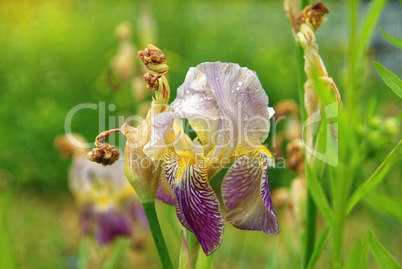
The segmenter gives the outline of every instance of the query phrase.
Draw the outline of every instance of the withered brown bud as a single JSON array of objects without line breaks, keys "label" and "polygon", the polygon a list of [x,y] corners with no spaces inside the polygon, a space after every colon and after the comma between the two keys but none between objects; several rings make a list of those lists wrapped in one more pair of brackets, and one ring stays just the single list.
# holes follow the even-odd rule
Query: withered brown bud
[{"label": "withered brown bud", "polygon": [[108,165],[112,165],[115,161],[119,159],[120,155],[119,151],[113,146],[109,144],[105,143],[109,138],[111,134],[118,132],[122,132],[121,131],[120,129],[114,129],[112,130],[104,131],[96,137],[95,146],[96,144],[97,148],[92,149],[92,151],[87,154],[87,159],[90,161],[102,164],[104,166]]},{"label": "withered brown bud", "polygon": [[164,74],[168,72],[169,68],[167,64],[166,58],[163,52],[158,48],[151,44],[149,44],[146,49],[137,53],[137,57],[141,59],[144,63],[148,70],[158,73]]},{"label": "withered brown bud", "polygon": [[155,75],[149,72],[143,75],[145,81],[147,81],[147,88],[150,89],[158,89],[159,85],[158,84],[158,79],[163,75],[161,74]]},{"label": "withered brown bud", "polygon": [[90,161],[102,164],[103,166],[112,165],[115,161],[119,159],[120,155],[119,151],[113,146],[112,146],[108,144],[105,144],[101,147],[92,149],[92,151],[88,153],[87,158]]},{"label": "withered brown bud", "polygon": [[324,15],[329,13],[329,9],[325,6],[323,2],[320,1],[316,3],[308,6],[304,8],[296,19],[296,22],[298,25],[305,24],[305,23],[310,25],[316,30],[324,20],[323,17]]},{"label": "withered brown bud", "polygon": [[281,101],[274,106],[275,112],[276,117],[278,118],[282,116],[284,116],[288,114],[292,114],[299,119],[300,117],[300,110],[298,105],[294,100],[288,99],[289,100],[285,100]]},{"label": "withered brown bud", "polygon": [[287,146],[287,152],[288,156],[286,161],[287,165],[292,171],[293,172],[300,172],[304,170],[304,150],[302,142],[300,139],[293,139]]}]

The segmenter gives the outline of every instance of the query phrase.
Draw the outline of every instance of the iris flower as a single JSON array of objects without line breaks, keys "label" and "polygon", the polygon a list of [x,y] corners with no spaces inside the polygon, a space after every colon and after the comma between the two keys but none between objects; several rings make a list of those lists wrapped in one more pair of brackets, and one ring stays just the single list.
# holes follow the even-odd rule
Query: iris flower
[{"label": "iris flower", "polygon": [[[270,235],[276,235],[280,230],[272,204],[268,181],[268,166],[274,166],[273,156],[262,143],[267,139],[270,126],[269,119],[274,115],[274,110],[268,107],[268,97],[255,72],[232,63],[212,62],[214,63],[203,63],[189,70],[183,85],[178,88],[176,98],[167,111],[153,116],[151,124],[152,128],[150,142],[144,147],[144,151],[153,161],[162,160],[167,181],[175,193],[177,215],[182,225],[195,234],[205,253],[209,256],[221,245],[225,223],[220,203],[209,181],[221,170],[233,162],[226,174],[221,187],[223,202],[227,210],[226,221],[241,229],[262,231]],[[197,136],[193,141],[184,133],[182,119],[187,119]]]}]

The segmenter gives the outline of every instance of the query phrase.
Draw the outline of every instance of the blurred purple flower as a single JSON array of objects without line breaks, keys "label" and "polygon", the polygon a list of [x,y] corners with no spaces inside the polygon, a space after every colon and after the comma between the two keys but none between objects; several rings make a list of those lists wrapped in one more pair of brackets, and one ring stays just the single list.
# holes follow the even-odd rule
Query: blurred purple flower
[{"label": "blurred purple flower", "polygon": [[148,229],[148,225],[146,220],[144,211],[140,202],[134,191],[126,179],[124,172],[123,162],[118,161],[112,166],[104,167],[87,160],[85,154],[74,158],[70,173],[70,188],[74,195],[80,209],[80,221],[82,233],[89,235],[96,235],[98,241],[101,245],[110,244],[117,236],[130,237],[133,233],[133,228],[137,227],[143,229]]}]

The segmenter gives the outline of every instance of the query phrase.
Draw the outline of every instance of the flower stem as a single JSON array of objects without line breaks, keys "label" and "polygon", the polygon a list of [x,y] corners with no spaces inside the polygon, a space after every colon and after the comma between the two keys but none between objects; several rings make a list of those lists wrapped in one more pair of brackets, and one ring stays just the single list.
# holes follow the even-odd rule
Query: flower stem
[{"label": "flower stem", "polygon": [[121,260],[128,245],[128,240],[124,238],[117,238],[111,247],[112,247],[110,255],[105,263],[103,267],[103,269],[113,269],[121,267],[119,265]]},{"label": "flower stem", "polygon": [[[306,268],[308,264],[314,249],[315,236],[316,226],[316,216],[317,210],[311,195],[308,191],[306,204],[307,210],[306,223],[306,227],[304,239],[304,268]],[[304,106],[304,84],[307,79],[304,70],[304,53],[301,45],[297,42],[297,53],[298,75],[298,91],[299,101],[301,113],[301,121],[304,123],[306,119],[306,112]],[[306,182],[308,182],[308,176],[306,173]],[[305,158],[307,165],[307,154]],[[304,8],[303,4],[301,8]]]},{"label": "flower stem", "polygon": [[155,202],[153,201],[149,201],[151,202],[146,202],[142,204],[147,218],[148,222],[153,238],[156,247],[159,255],[160,260],[164,269],[173,269],[173,266],[167,249],[161,229],[159,223],[155,207]]},{"label": "flower stem", "polygon": [[90,239],[86,236],[85,236],[81,238],[79,248],[78,259],[78,263],[77,268],[80,269],[86,269],[87,267],[89,257],[88,256],[90,245]]}]

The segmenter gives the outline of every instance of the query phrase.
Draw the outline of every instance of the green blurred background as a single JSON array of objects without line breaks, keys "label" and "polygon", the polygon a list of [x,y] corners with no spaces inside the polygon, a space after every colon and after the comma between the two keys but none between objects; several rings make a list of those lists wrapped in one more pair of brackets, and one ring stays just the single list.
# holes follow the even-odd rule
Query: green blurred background
[{"label": "green blurred background", "polygon": [[[78,245],[77,211],[68,189],[67,176],[69,161],[61,159],[53,145],[54,137],[64,133],[65,117],[71,108],[82,103],[116,105],[116,111],[106,110],[106,117],[135,114],[138,104],[127,85],[116,91],[109,86],[110,61],[117,51],[118,42],[114,34],[116,26],[123,21],[130,21],[134,30],[133,41],[140,50],[150,41],[164,51],[170,67],[169,76],[173,99],[177,88],[183,82],[188,68],[204,61],[222,61],[235,62],[256,71],[273,105],[284,99],[297,99],[295,47],[290,25],[283,11],[283,3],[279,1],[190,1],[179,0],[146,2],[154,19],[157,34],[154,40],[144,40],[143,29],[139,20],[144,1],[88,1],[58,0],[54,1],[2,0],[0,6],[0,175],[1,207],[0,240],[9,257],[16,261],[17,268],[73,268]],[[286,231],[274,238],[266,237],[260,238],[259,233],[238,231],[228,227],[223,246],[215,256],[216,268],[257,268],[271,264],[292,267],[299,263],[297,246],[292,250],[283,246],[283,253],[275,253],[276,245],[285,244]],[[379,115],[380,126],[384,118],[396,116],[400,111],[400,101],[382,82],[371,66],[371,60],[376,60],[398,75],[402,75],[402,54],[383,39],[376,29],[366,62],[367,67],[364,82],[364,92],[360,94],[361,102]],[[331,12],[317,34],[321,55],[342,94],[345,83],[348,32],[345,2],[325,1]],[[385,246],[395,247],[402,244],[401,230],[397,222],[384,216],[375,215],[368,205],[364,205],[352,219],[350,227],[353,239],[359,236],[358,225],[378,225],[386,231],[380,236]],[[92,141],[102,129],[98,123],[98,110],[82,110],[72,120],[72,130]],[[372,153],[362,171],[362,178],[366,178],[392,146],[392,140],[376,132],[371,140]],[[380,21],[380,27],[393,35],[402,36],[402,12],[398,1],[389,1]],[[151,241],[144,251],[131,257],[132,263],[146,268],[159,267]],[[269,182],[273,186],[287,186],[294,176],[288,170],[272,171]],[[170,241],[171,255],[176,258],[181,241],[166,228]],[[400,179],[401,170],[394,170],[383,188],[389,188]],[[159,204],[162,221],[175,214],[173,209]],[[391,249],[397,260],[401,262],[401,254]],[[106,127],[111,128],[117,127],[107,120]],[[363,2],[361,12],[364,13],[367,2]],[[362,132],[369,132],[365,124]],[[399,232],[398,236],[391,238],[394,232]]]}]

